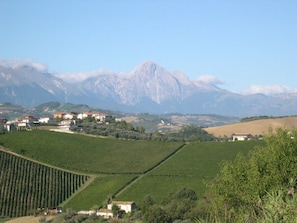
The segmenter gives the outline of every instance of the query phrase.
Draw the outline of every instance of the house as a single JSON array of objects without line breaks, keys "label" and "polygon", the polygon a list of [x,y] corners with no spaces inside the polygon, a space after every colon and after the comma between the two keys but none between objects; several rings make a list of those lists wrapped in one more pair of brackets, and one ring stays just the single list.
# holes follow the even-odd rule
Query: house
[{"label": "house", "polygon": [[54,118],[57,118],[62,119],[65,114],[64,112],[59,112],[61,113],[56,113],[54,114]]},{"label": "house", "polygon": [[236,133],[232,134],[232,141],[239,141],[250,140],[252,139],[252,135],[249,133]]},{"label": "house", "polygon": [[58,128],[64,130],[69,130],[72,125],[75,125],[75,120],[71,120],[67,119],[69,120],[63,120],[58,124]]},{"label": "house", "polygon": [[20,123],[26,123],[30,125],[35,124],[39,124],[39,119],[33,116],[29,115],[25,116],[24,116],[17,118],[17,122]]},{"label": "house", "polygon": [[39,118],[39,122],[44,124],[53,123],[54,123],[54,119],[50,117],[41,117],[43,118]]},{"label": "house", "polygon": [[100,216],[106,219],[112,218],[113,216],[112,210],[108,209],[99,209],[96,214],[98,216]]},{"label": "house", "polygon": [[107,114],[101,113],[95,113],[91,116],[95,118],[95,120],[99,121],[100,122],[109,122],[112,118],[113,117]]},{"label": "house", "polygon": [[26,130],[30,129],[31,126],[35,125],[40,124],[39,121],[39,119],[35,117],[28,115],[26,116],[24,116],[17,118],[15,122],[18,130]]},{"label": "house", "polygon": [[5,118],[1,118],[0,116],[0,123],[5,124],[8,120]]},{"label": "house", "polygon": [[8,130],[6,131],[8,132],[13,131],[17,129],[15,125],[15,123],[9,121],[4,124],[4,129]]},{"label": "house", "polygon": [[81,113],[77,115],[77,119],[84,119],[90,117],[92,117],[93,113],[91,112],[84,112],[82,113]]},{"label": "house", "polygon": [[136,205],[135,202],[131,201],[112,201],[112,203],[108,204],[107,208],[108,210],[112,210],[112,206],[114,205],[119,206],[117,207],[121,210],[119,211],[124,211],[125,213],[129,213],[136,209]]},{"label": "house", "polygon": [[77,114],[73,113],[67,113],[63,115],[62,118],[65,119],[73,119],[77,117]]}]

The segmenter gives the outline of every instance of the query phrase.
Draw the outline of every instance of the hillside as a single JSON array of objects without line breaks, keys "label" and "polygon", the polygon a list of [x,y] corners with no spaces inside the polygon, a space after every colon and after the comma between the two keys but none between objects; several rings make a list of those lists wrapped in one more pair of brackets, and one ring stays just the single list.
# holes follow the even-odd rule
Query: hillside
[{"label": "hillside", "polygon": [[[92,175],[94,181],[83,190],[73,194],[68,200],[63,199],[54,205],[60,205],[64,211],[68,208],[78,211],[91,209],[94,205],[101,206],[106,205],[106,200],[112,196],[116,199],[133,200],[141,207],[142,201],[146,194],[152,194],[160,204],[168,196],[184,186],[194,188],[201,197],[204,192],[203,180],[213,178],[217,172],[221,161],[233,159],[239,151],[245,153],[264,141],[234,142],[219,143],[215,142],[195,143],[183,146],[179,143],[155,141],[134,141],[98,138],[74,134],[67,134],[44,131],[33,131],[31,132],[17,132],[0,136],[0,144],[14,152],[43,163],[70,170],[74,170],[84,175]],[[12,169],[22,168],[22,162],[14,162]],[[41,175],[39,180],[31,180],[34,185],[44,180]],[[32,176],[39,176],[38,172],[32,170]],[[23,178],[18,172],[14,172],[18,179]],[[60,176],[61,174],[54,172],[50,176]],[[53,192],[58,192],[59,187],[54,187]],[[57,179],[50,182],[65,182]],[[1,207],[10,210],[3,203]],[[23,189],[24,195],[28,189]],[[9,213],[8,216],[16,216]],[[16,188],[12,184],[11,188]],[[19,193],[20,198],[23,193]],[[42,195],[46,198],[46,194]]]},{"label": "hillside", "polygon": [[282,118],[276,118],[264,119],[246,122],[242,122],[220,126],[205,128],[205,129],[208,133],[212,134],[217,137],[222,137],[226,136],[229,137],[234,133],[249,133],[253,135],[263,135],[268,133],[269,128],[273,128],[274,129],[279,127],[290,128],[296,128],[297,126],[297,117],[284,117]]}]

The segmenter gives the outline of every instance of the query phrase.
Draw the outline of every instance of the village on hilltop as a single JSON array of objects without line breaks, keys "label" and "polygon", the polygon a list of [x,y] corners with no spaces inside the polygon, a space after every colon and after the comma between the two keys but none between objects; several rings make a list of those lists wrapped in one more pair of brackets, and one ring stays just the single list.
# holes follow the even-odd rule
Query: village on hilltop
[{"label": "village on hilltop", "polygon": [[39,125],[56,125],[58,126],[57,130],[64,131],[69,131],[70,127],[80,121],[84,119],[89,118],[99,123],[104,123],[108,124],[112,120],[112,116],[104,113],[92,112],[85,112],[77,114],[72,112],[68,113],[64,112],[60,112],[54,114],[51,116],[42,117],[38,118],[31,115],[22,116],[10,121],[5,118],[0,118],[0,122],[3,126],[4,130],[8,132],[13,131],[20,130],[24,130],[31,131],[35,127]]}]

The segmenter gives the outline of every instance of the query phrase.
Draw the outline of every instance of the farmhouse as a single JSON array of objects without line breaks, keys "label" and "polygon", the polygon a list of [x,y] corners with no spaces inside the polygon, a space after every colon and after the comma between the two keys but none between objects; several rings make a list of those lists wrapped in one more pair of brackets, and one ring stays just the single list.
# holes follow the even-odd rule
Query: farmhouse
[{"label": "farmhouse", "polygon": [[70,119],[66,120],[62,120],[58,125],[58,128],[64,130],[69,130],[72,125],[75,125],[76,121],[75,123],[75,120],[71,120]]},{"label": "farmhouse", "polygon": [[93,113],[91,112],[82,112],[84,113],[80,113],[77,115],[77,119],[84,119],[90,117],[92,117]]},{"label": "farmhouse", "polygon": [[61,113],[56,113],[54,114],[54,118],[57,118],[62,119],[65,114],[64,112],[59,112]]},{"label": "farmhouse", "polygon": [[239,141],[250,140],[252,139],[252,135],[249,133],[236,133],[232,134],[232,141]]},{"label": "farmhouse", "polygon": [[113,214],[111,210],[107,209],[99,209],[97,212],[97,216],[100,216],[106,219],[112,218],[113,216]]},{"label": "farmhouse", "polygon": [[99,113],[95,113],[91,116],[95,118],[95,120],[96,120],[100,122],[109,122],[112,118],[113,117],[107,114]]},{"label": "farmhouse", "polygon": [[136,209],[136,205],[135,202],[131,201],[112,201],[112,203],[108,204],[107,208],[108,210],[112,210],[112,206],[114,205],[119,206],[117,207],[121,210],[119,211],[124,211],[125,213],[129,213]]},{"label": "farmhouse", "polygon": [[15,122],[18,130],[26,130],[30,129],[31,126],[37,124],[39,124],[40,123],[38,118],[28,115],[27,116],[23,116],[16,119]]},{"label": "farmhouse", "polygon": [[67,113],[62,116],[64,120],[65,119],[73,119],[77,117],[77,114],[73,113]]},{"label": "farmhouse", "polygon": [[54,119],[50,117],[41,117],[43,118],[39,118],[39,122],[42,123],[54,123]]}]

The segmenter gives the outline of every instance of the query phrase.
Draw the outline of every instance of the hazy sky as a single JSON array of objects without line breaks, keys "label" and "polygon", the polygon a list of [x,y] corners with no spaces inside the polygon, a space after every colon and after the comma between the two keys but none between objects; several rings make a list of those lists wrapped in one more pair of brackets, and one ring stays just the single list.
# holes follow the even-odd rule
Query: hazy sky
[{"label": "hazy sky", "polygon": [[224,82],[219,87],[238,93],[259,92],[278,92],[297,91],[297,0],[216,0],[105,0],[0,0],[0,58],[28,60],[46,65],[51,73],[67,73],[71,74],[85,72],[89,73],[103,68],[119,72],[129,72],[144,61],[150,60],[170,71],[177,70],[183,71],[190,79],[201,79],[205,76],[217,83]]}]

